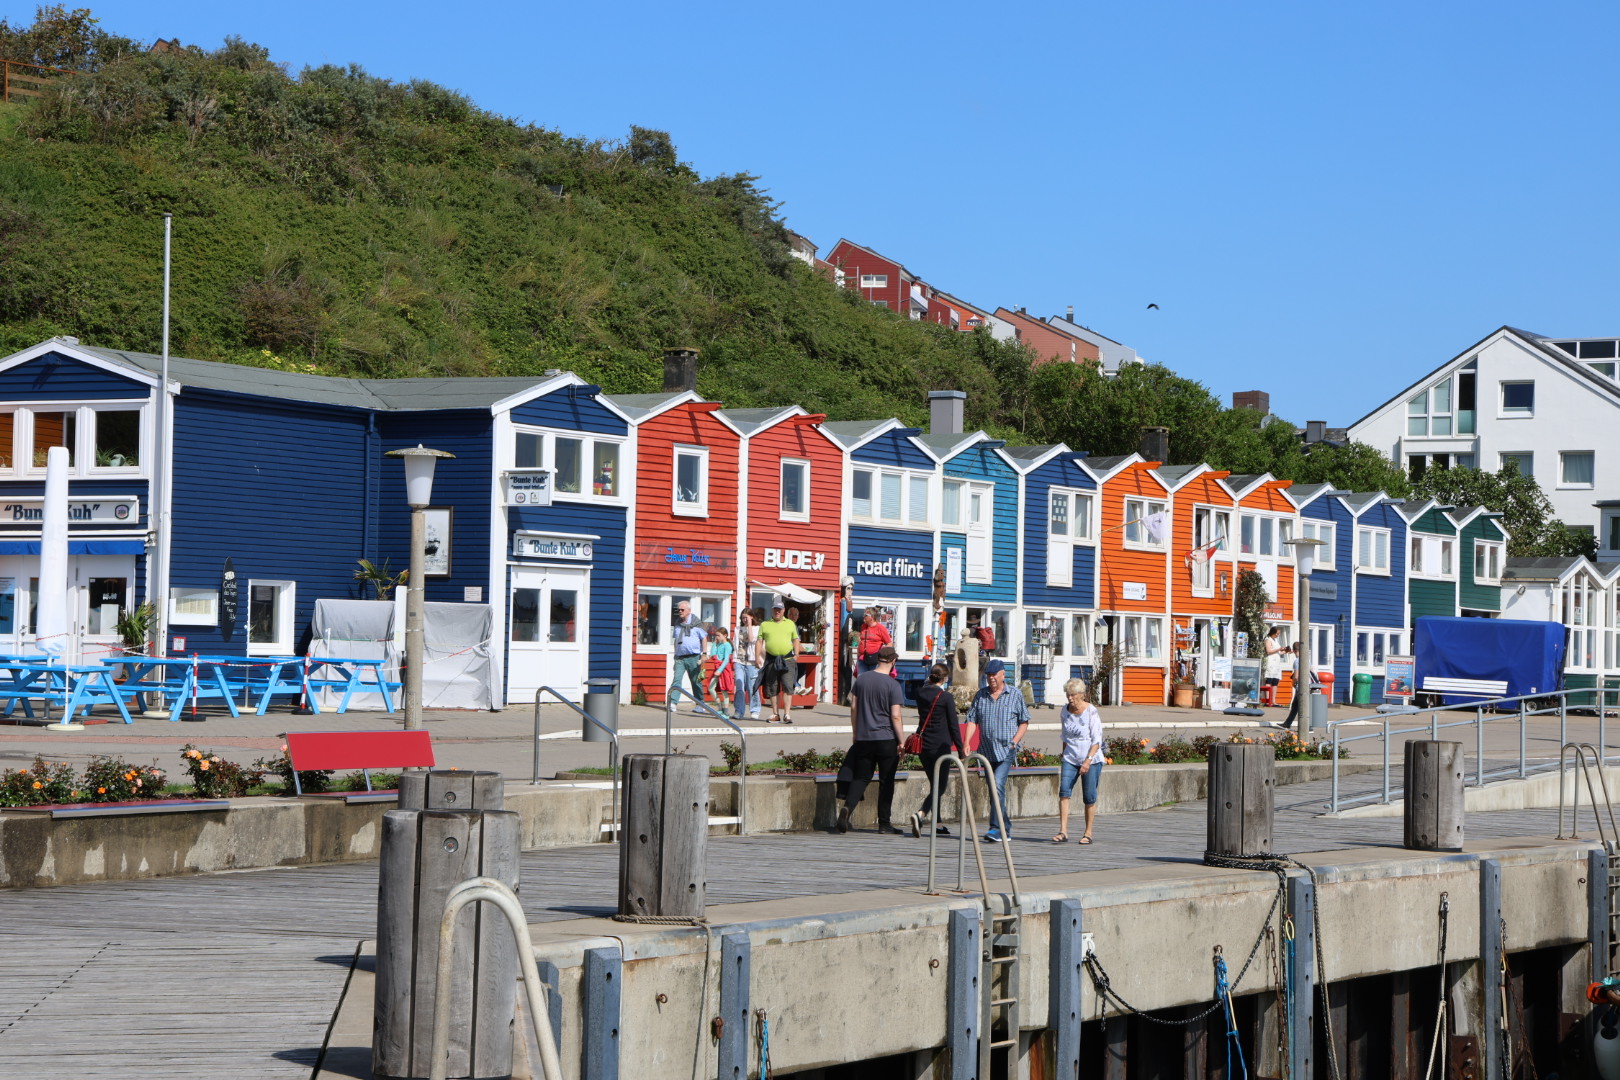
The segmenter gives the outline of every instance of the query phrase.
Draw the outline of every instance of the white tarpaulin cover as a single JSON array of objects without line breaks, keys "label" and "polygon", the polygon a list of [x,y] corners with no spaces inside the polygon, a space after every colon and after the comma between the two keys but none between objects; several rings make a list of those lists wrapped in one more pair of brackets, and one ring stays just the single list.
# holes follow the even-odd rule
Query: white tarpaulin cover
[{"label": "white tarpaulin cover", "polygon": [[[385,676],[391,681],[398,681],[401,656],[394,644],[395,605],[391,602],[317,598],[311,628],[312,636],[308,656],[385,660]],[[350,709],[381,710],[383,706],[381,695],[376,693],[356,694],[350,701]],[[335,709],[341,699],[341,691],[322,689],[317,700],[323,709]],[[403,706],[396,699],[396,711]]]},{"label": "white tarpaulin cover", "polygon": [[428,602],[424,607],[425,655],[423,696],[425,708],[491,710],[495,709],[494,674],[490,645],[494,614],[488,604]]}]

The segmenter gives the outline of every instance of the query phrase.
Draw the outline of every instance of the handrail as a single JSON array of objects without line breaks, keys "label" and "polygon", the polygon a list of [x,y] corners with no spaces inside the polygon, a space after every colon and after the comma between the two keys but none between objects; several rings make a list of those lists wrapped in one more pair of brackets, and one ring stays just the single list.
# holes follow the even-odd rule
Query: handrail
[{"label": "handrail", "polygon": [[480,877],[465,880],[450,890],[441,920],[436,975],[429,1080],[448,1080],[450,981],[454,962],[453,947],[455,920],[462,908],[473,903],[486,902],[495,904],[505,916],[515,939],[520,969],[537,1042],[543,1080],[564,1080],[546,1004],[546,987],[539,975],[525,915],[513,890],[503,882],[490,878]]},{"label": "handrail", "polygon": [[669,687],[666,696],[666,755],[670,754],[674,711],[678,697],[684,696],[702,712],[709,714],[737,732],[741,740],[740,774],[741,780],[738,795],[739,817],[738,836],[747,835],[746,826],[747,800],[747,735],[744,729],[700,698],[674,684]]},{"label": "handrail", "polygon": [[[994,779],[994,768],[986,756],[977,751],[963,755],[948,753],[935,760],[933,779],[933,817],[930,824],[937,823],[943,804],[942,771],[953,763],[961,779],[961,804],[963,821],[958,820],[959,840],[959,872],[957,892],[964,892],[965,852],[967,843],[972,840],[984,908],[990,909],[990,890],[981,849],[978,840],[971,795],[967,782],[968,768],[963,758],[982,762],[990,795],[992,828],[999,825],[1014,909],[1021,909],[1021,901],[1005,814]],[[935,885],[936,850],[938,834],[936,825],[930,833],[926,895],[938,895]]]},{"label": "handrail", "polygon": [[[1329,722],[1332,744],[1331,793],[1327,812],[1336,813],[1345,807],[1378,800],[1386,804],[1405,792],[1391,787],[1390,736],[1404,736],[1427,731],[1429,739],[1438,739],[1441,730],[1462,727],[1474,728],[1475,777],[1472,786],[1484,786],[1488,780],[1512,775],[1523,779],[1531,772],[1552,769],[1551,762],[1533,766],[1528,761],[1527,723],[1531,717],[1557,714],[1559,718],[1559,743],[1566,743],[1570,708],[1596,710],[1597,747],[1606,747],[1606,723],[1611,697],[1618,689],[1600,684],[1595,686],[1479,700],[1459,705],[1442,705],[1402,709],[1395,712],[1365,714]],[[1369,739],[1382,739],[1382,793],[1343,798],[1340,794],[1340,760],[1344,746]],[[1484,746],[1484,724],[1503,721],[1519,723],[1519,756],[1516,765],[1486,772]],[[1341,729],[1346,725],[1370,722],[1379,724],[1379,731],[1346,736]],[[1399,717],[1427,717],[1426,721],[1410,727],[1392,728],[1391,719]],[[1439,713],[1472,709],[1473,717],[1442,722]],[[1556,699],[1556,705],[1532,709],[1531,702]],[[1487,708],[1502,709],[1487,715]],[[1572,706],[1574,698],[1582,699]]]},{"label": "handrail", "polygon": [[612,804],[610,810],[610,833],[615,839],[619,838],[618,812],[619,808],[619,761],[620,753],[618,733],[549,686],[542,686],[536,692],[535,699],[533,745],[533,773],[531,783],[539,784],[540,754],[540,716],[541,694],[548,693],[562,704],[572,709],[591,724],[608,735],[610,743],[609,765],[612,795]]},{"label": "handrail", "polygon": [[[1588,743],[1566,743],[1561,746],[1559,768],[1559,800],[1558,839],[1578,839],[1578,814],[1580,783],[1571,784],[1572,796],[1569,835],[1564,834],[1565,797],[1564,792],[1568,755],[1572,750],[1587,788],[1600,841],[1608,855],[1613,856],[1620,852],[1620,830],[1617,826],[1604,772],[1602,758],[1597,749]],[[1607,813],[1609,827],[1605,830],[1603,816],[1599,814],[1597,793],[1591,780],[1594,762],[1603,797],[1602,804]]]}]

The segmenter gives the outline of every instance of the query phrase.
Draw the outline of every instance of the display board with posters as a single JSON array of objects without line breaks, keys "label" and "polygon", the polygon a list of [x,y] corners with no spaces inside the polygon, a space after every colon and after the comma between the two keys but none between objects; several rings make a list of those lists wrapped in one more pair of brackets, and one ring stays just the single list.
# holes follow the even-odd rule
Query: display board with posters
[{"label": "display board with posters", "polygon": [[1415,683],[1415,661],[1413,657],[1389,655],[1385,659],[1385,678],[1384,697],[1388,703],[1410,705]]},{"label": "display board with posters", "polygon": [[1231,702],[1232,706],[1259,707],[1262,674],[1262,660],[1258,658],[1234,658],[1231,662]]}]

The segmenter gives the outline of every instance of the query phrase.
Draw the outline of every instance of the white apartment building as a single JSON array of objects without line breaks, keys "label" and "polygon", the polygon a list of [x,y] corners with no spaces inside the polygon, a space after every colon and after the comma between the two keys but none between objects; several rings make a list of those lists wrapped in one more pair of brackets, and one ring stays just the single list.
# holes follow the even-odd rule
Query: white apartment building
[{"label": "white apartment building", "polygon": [[1597,533],[1600,559],[1620,558],[1620,351],[1620,338],[1558,339],[1504,326],[1399,392],[1349,427],[1349,438],[1377,447],[1415,476],[1430,467],[1466,466],[1495,471],[1508,464],[1535,478],[1549,498],[1557,516],[1569,526]]}]

